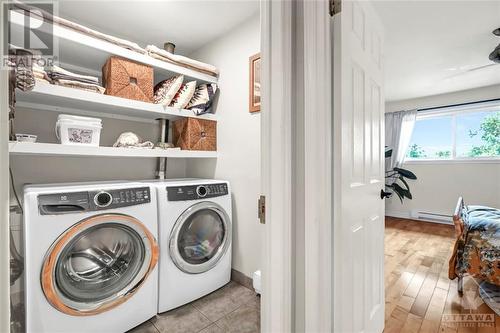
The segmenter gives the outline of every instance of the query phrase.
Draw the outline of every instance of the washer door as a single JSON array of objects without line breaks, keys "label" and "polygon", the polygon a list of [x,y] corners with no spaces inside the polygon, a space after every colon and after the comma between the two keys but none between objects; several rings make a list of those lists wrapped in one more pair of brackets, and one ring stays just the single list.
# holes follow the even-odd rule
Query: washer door
[{"label": "washer door", "polygon": [[231,242],[231,224],[229,216],[221,206],[212,202],[202,202],[192,206],[182,213],[175,224],[170,237],[170,255],[176,266],[184,272],[193,274],[206,272],[215,266],[220,259],[227,251]]},{"label": "washer door", "polygon": [[59,237],[49,250],[44,261],[41,274],[42,289],[48,301],[57,309],[67,314],[80,316],[97,314],[108,310],[124,302],[138,290],[157,263],[158,257],[158,246],[154,237],[140,221],[130,216],[118,214],[106,214],[96,216],[83,220],[76,224]]}]

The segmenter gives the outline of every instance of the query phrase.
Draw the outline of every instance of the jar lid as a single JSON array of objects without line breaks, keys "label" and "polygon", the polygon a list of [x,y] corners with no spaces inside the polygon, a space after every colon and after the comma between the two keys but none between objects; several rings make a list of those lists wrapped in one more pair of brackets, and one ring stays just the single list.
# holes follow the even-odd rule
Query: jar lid
[{"label": "jar lid", "polygon": [[68,120],[77,121],[87,122],[96,123],[101,123],[102,121],[101,119],[97,118],[87,117],[71,115],[64,114],[60,114],[58,117],[58,121]]}]

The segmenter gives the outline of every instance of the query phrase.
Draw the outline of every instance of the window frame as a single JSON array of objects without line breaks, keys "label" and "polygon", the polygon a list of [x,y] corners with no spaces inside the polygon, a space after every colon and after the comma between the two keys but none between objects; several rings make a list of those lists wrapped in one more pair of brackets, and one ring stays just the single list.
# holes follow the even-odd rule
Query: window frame
[{"label": "window frame", "polygon": [[405,155],[404,163],[412,164],[459,163],[500,163],[500,156],[489,156],[467,157],[457,157],[456,152],[457,148],[456,143],[456,136],[457,116],[471,113],[488,112],[500,112],[500,98],[491,100],[438,107],[418,110],[416,121],[426,119],[439,118],[448,116],[452,117],[451,125],[452,137],[451,158],[424,158],[420,159],[407,157]]}]

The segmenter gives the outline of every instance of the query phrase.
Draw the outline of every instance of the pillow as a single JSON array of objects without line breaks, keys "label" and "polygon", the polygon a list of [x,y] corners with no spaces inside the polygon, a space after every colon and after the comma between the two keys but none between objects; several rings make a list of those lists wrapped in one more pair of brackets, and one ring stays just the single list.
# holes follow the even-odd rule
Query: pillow
[{"label": "pillow", "polygon": [[211,105],[215,95],[217,91],[217,84],[200,84],[196,89],[192,98],[186,108],[194,111],[198,115],[200,115],[207,112]]},{"label": "pillow", "polygon": [[182,74],[177,76],[174,76],[166,80],[164,80],[155,85],[154,90],[153,102],[156,104],[161,104],[167,106],[169,105],[177,92],[181,87],[184,78]]},{"label": "pillow", "polygon": [[192,81],[185,84],[182,84],[181,88],[179,89],[170,104],[170,107],[184,109],[192,98],[194,94],[196,87],[196,81]]}]

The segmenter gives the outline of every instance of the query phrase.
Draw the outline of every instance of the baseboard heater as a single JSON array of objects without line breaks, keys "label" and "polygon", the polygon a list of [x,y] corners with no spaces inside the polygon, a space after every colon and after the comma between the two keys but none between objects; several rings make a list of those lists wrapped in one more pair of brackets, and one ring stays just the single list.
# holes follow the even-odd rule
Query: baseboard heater
[{"label": "baseboard heater", "polygon": [[412,211],[411,216],[412,214],[412,218],[421,220],[426,221],[428,221],[440,223],[451,224],[453,223],[452,216],[450,215],[436,213],[430,212],[416,211]]}]

